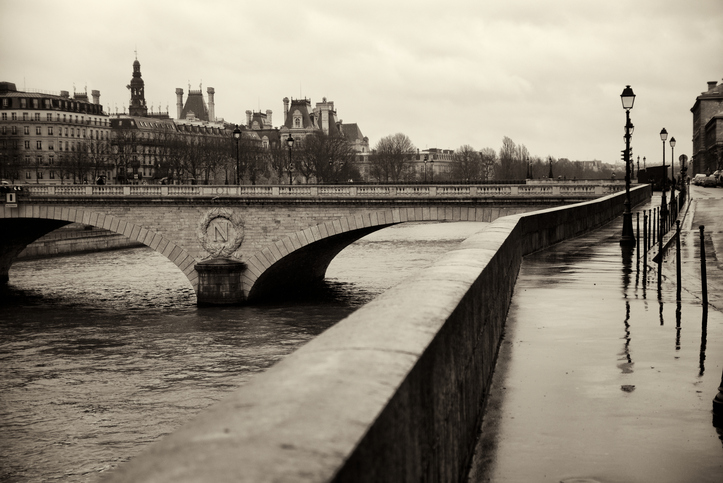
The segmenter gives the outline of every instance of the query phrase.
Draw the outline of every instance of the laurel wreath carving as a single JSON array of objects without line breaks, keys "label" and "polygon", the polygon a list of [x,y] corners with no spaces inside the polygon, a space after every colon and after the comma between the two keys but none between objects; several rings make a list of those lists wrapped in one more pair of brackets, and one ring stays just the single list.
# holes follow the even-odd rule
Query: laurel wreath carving
[{"label": "laurel wreath carving", "polygon": [[[197,231],[197,236],[204,249],[209,253],[211,258],[232,257],[234,252],[241,246],[244,238],[244,226],[243,219],[232,211],[224,208],[214,208],[206,213],[204,217],[200,220]],[[218,244],[210,243],[208,238],[209,236],[208,229],[212,221],[218,218],[223,218],[229,221],[233,227],[236,235],[222,244]]]}]

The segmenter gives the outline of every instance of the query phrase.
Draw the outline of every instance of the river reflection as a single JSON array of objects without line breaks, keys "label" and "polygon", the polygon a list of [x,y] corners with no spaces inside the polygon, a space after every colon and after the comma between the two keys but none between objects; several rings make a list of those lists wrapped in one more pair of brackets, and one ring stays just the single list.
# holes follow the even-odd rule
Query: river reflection
[{"label": "river reflection", "polygon": [[252,307],[197,308],[192,287],[175,266],[151,249],[136,249],[16,263],[10,271],[10,284],[2,292],[0,319],[0,433],[0,481],[16,482],[58,480],[72,482],[95,481],[100,474],[143,450],[145,445],[174,430],[229,391],[241,385],[372,298],[431,263],[486,224],[478,223],[415,224],[393,226],[360,240],[341,253],[330,265],[325,283],[303,300]]}]

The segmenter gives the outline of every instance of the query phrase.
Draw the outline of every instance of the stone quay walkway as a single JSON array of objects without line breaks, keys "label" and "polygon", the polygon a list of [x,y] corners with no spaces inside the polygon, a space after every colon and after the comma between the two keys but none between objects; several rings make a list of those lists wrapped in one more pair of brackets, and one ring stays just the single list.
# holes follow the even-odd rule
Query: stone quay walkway
[{"label": "stone quay walkway", "polygon": [[[647,267],[636,251],[626,259],[619,244],[622,227],[621,218],[599,230],[525,257],[516,285],[475,458],[469,476],[469,482],[559,482],[572,483],[723,482],[723,429],[713,425],[712,403],[721,382],[723,362],[723,189],[692,187],[681,231],[682,282],[680,303],[676,301],[676,243],[671,244],[662,263],[662,278],[658,286],[658,267],[650,255]],[[705,248],[709,307],[706,315],[702,305],[699,225],[705,225]],[[633,208],[633,227],[639,211],[642,237],[643,210],[660,205],[660,193],[656,193],[649,204]]]}]

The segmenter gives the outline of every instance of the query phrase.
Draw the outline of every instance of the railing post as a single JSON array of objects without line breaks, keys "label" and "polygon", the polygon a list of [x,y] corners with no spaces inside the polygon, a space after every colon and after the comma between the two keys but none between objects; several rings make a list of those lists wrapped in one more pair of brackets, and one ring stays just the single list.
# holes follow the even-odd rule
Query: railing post
[{"label": "railing post", "polygon": [[676,220],[676,275],[677,289],[676,293],[677,297],[677,301],[681,301],[681,289],[682,291],[681,282],[681,259],[680,246],[681,248],[680,239],[680,220]]},{"label": "railing post", "polygon": [[701,284],[702,288],[703,308],[706,312],[708,307],[707,284],[706,261],[705,256],[704,225],[699,225],[700,235],[700,247],[701,269]]}]

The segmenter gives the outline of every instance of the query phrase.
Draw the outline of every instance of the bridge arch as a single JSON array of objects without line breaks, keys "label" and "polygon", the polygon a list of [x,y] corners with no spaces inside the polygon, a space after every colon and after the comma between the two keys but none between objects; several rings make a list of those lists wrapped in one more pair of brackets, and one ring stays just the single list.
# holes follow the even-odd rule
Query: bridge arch
[{"label": "bridge arch", "polygon": [[401,223],[419,221],[460,221],[460,217],[455,215],[454,210],[418,208],[400,208],[355,214],[324,222],[296,232],[275,241],[252,255],[246,260],[247,268],[242,278],[243,289],[249,301],[265,298],[279,291],[295,291],[308,284],[322,280],[331,261],[348,245],[369,234],[387,227]]},{"label": "bridge arch", "polygon": [[43,214],[40,209],[34,210],[32,214],[25,213],[23,217],[7,217],[0,209],[0,231],[4,234],[0,243],[0,282],[7,282],[9,270],[15,258],[29,244],[51,231],[71,223],[80,223],[104,229],[125,236],[131,240],[147,246],[162,254],[181,270],[196,291],[198,284],[198,275],[194,267],[196,260],[184,249],[169,239],[154,231],[111,215],[90,210],[62,208]]}]

